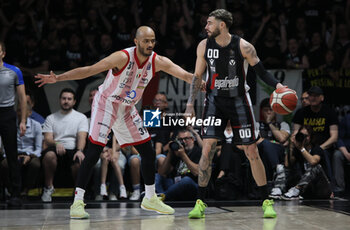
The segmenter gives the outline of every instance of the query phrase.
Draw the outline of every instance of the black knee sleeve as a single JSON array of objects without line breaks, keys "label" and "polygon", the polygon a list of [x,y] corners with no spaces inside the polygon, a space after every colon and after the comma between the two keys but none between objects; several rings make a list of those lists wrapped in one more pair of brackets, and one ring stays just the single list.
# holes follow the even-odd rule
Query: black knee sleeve
[{"label": "black knee sleeve", "polygon": [[141,170],[145,185],[151,185],[155,183],[155,157],[156,153],[151,144],[151,140],[147,142],[139,145],[134,146],[137,150],[141,156]]},{"label": "black knee sleeve", "polygon": [[103,146],[97,145],[98,144],[93,144],[89,139],[88,142],[88,147],[85,153],[85,158],[82,163],[79,170],[76,185],[76,187],[83,188],[81,189],[86,189],[86,187],[90,179],[93,170],[92,168],[94,167],[98,160],[103,150]]}]

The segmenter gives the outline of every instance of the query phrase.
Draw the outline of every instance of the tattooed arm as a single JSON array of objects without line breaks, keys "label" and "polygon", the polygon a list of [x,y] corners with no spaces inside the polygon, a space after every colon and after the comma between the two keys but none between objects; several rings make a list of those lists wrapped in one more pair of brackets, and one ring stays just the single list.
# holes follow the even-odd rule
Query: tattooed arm
[{"label": "tattooed arm", "polygon": [[192,114],[194,117],[194,110],[193,105],[196,97],[198,93],[201,89],[202,81],[202,76],[204,72],[206,69],[206,61],[204,57],[207,39],[203,39],[199,44],[197,48],[197,55],[195,71],[191,86],[190,87],[190,94],[188,99],[186,111],[185,113],[188,114]]},{"label": "tattooed arm", "polygon": [[253,68],[255,71],[264,82],[273,87],[280,88],[285,87],[274,78],[270,73],[266,71],[262,63],[258,57],[255,49],[253,45],[243,39],[240,39],[240,49],[243,56],[247,61]]}]

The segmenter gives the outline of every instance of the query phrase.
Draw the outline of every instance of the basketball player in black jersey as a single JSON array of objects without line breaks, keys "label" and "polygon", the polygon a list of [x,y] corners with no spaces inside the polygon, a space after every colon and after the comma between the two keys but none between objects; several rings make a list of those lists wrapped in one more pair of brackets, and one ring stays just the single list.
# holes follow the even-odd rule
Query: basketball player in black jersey
[{"label": "basketball player in black jersey", "polygon": [[199,164],[199,177],[198,181],[199,187],[199,198],[196,202],[195,208],[189,213],[189,218],[203,218],[206,204],[202,201],[205,197],[207,187],[211,174],[211,163],[213,158],[217,140],[223,138],[224,130],[228,120],[230,120],[234,134],[234,143],[241,149],[243,149],[250,162],[252,174],[261,192],[263,203],[264,217],[272,218],[276,217],[276,212],[273,210],[272,201],[266,199],[268,195],[267,183],[264,165],[260,159],[256,142],[258,138],[258,131],[255,126],[255,120],[252,108],[250,97],[248,92],[249,88],[246,81],[246,76],[248,64],[252,66],[261,79],[269,85],[278,88],[285,87],[266,71],[261,62],[257,56],[254,46],[240,37],[229,33],[229,28],[232,24],[233,20],[231,13],[223,9],[217,9],[209,14],[205,28],[208,34],[208,38],[201,41],[197,48],[197,57],[194,77],[191,85],[190,94],[187,105],[186,114],[190,114],[194,117],[194,111],[193,104],[196,96],[201,87],[202,76],[206,69],[207,84],[205,104],[203,118],[213,117],[221,119],[221,126],[217,127],[214,126],[202,127],[203,142],[202,155]]}]

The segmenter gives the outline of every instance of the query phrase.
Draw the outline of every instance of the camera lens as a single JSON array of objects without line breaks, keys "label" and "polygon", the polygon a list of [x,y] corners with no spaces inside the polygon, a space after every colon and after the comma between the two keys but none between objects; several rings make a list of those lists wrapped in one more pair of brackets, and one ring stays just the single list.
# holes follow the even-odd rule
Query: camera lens
[{"label": "camera lens", "polygon": [[173,151],[177,151],[180,147],[180,145],[176,142],[171,142],[169,145],[170,149]]},{"label": "camera lens", "polygon": [[296,141],[301,142],[303,142],[305,138],[305,135],[302,133],[298,132],[295,137]]}]

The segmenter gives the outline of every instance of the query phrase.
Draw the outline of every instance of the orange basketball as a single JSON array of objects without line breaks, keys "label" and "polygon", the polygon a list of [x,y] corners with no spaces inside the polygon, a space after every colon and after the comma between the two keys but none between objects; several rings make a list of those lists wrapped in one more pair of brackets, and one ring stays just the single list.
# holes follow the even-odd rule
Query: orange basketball
[{"label": "orange basketball", "polygon": [[295,109],[297,104],[298,98],[294,91],[286,87],[277,89],[271,94],[270,99],[270,103],[271,107],[275,112],[279,114],[284,115],[291,113]]}]

